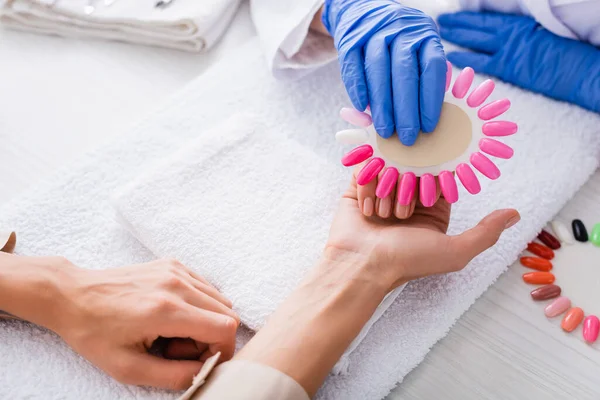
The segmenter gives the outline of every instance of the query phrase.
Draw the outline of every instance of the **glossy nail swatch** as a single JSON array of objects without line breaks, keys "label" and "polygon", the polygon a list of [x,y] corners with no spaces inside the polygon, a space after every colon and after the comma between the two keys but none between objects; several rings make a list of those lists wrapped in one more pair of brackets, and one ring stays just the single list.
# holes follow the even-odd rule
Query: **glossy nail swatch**
[{"label": "glossy nail swatch", "polygon": [[550,284],[537,288],[530,292],[532,299],[538,301],[552,299],[561,295],[561,289],[558,285]]},{"label": "glossy nail swatch", "polygon": [[533,257],[520,257],[520,263],[524,266],[533,269],[546,272],[550,271],[553,267],[552,263],[548,260],[543,258]]},{"label": "glossy nail swatch", "polygon": [[505,112],[510,108],[511,104],[509,100],[505,98],[505,99],[498,100],[488,104],[483,107],[479,109],[478,114],[479,118],[486,121],[494,118],[501,115]]},{"label": "glossy nail swatch", "polygon": [[561,245],[557,238],[556,238],[551,234],[545,230],[543,230],[538,234],[537,238],[543,243],[550,248],[554,250],[560,249]]},{"label": "glossy nail swatch", "polygon": [[481,191],[481,187],[479,182],[475,174],[469,165],[465,163],[460,163],[456,169],[456,173],[460,180],[463,185],[470,194],[477,194]]},{"label": "glossy nail swatch", "polygon": [[425,174],[421,176],[419,184],[420,190],[420,199],[422,204],[426,207],[430,207],[434,205],[436,201],[436,193],[437,189],[436,185],[435,178],[432,174]]},{"label": "glossy nail swatch", "polygon": [[571,332],[577,328],[577,327],[582,321],[584,317],[584,313],[582,309],[578,307],[575,307],[568,310],[563,319],[561,323],[562,329],[568,332]]},{"label": "glossy nail swatch", "polygon": [[366,166],[361,169],[357,176],[356,180],[358,185],[365,185],[372,181],[379,173],[383,169],[384,165],[384,161],[380,158],[373,158],[368,162]]},{"label": "glossy nail swatch", "polygon": [[586,317],[583,323],[583,337],[586,342],[591,343],[595,342],[597,340],[600,330],[600,323],[599,318],[593,315],[589,315],[591,316]]},{"label": "glossy nail swatch", "polygon": [[552,220],[551,225],[552,229],[558,238],[560,242],[564,243],[569,245],[574,243],[573,237],[570,231],[561,221],[557,220]]},{"label": "glossy nail swatch", "polygon": [[573,219],[572,224],[573,235],[576,240],[580,242],[587,242],[588,240],[588,235],[587,230],[585,226],[582,221],[578,219]]},{"label": "glossy nail swatch", "polygon": [[522,278],[526,283],[533,284],[550,284],[554,283],[555,277],[552,273],[548,272],[531,272],[523,274]]},{"label": "glossy nail swatch", "polygon": [[337,143],[348,144],[358,144],[363,143],[368,140],[368,133],[363,129],[348,129],[346,130],[338,131],[335,136]]},{"label": "glossy nail swatch", "polygon": [[514,154],[514,150],[509,146],[503,143],[493,139],[486,138],[482,138],[479,143],[480,150],[489,155],[499,158],[506,159],[510,159]]},{"label": "glossy nail swatch", "polygon": [[416,186],[416,177],[414,173],[409,172],[402,174],[399,187],[397,198],[398,203],[402,205],[406,206],[410,204],[413,198]]},{"label": "glossy nail swatch", "polygon": [[379,180],[376,190],[376,196],[382,199],[390,195],[395,187],[399,176],[398,170],[393,167],[388,167],[384,172]]},{"label": "glossy nail swatch", "polygon": [[564,296],[556,298],[552,303],[545,307],[544,312],[546,316],[550,318],[555,317],[563,313],[568,310],[571,306],[571,302],[569,298]]},{"label": "glossy nail swatch", "polygon": [[540,257],[550,260],[554,258],[554,251],[548,247],[538,243],[532,242],[527,245],[527,251],[528,251]]},{"label": "glossy nail swatch", "polygon": [[467,99],[467,104],[471,107],[477,107],[481,105],[489,96],[493,92],[495,85],[493,81],[488,79],[483,82],[471,93]]},{"label": "glossy nail swatch", "polygon": [[600,246],[600,223],[596,223],[592,229],[589,240],[596,246]]},{"label": "glossy nail swatch", "polygon": [[494,180],[500,177],[501,173],[497,166],[488,158],[479,152],[476,152],[471,155],[470,160],[471,164],[480,172],[485,176],[490,179]]},{"label": "glossy nail swatch", "polygon": [[452,173],[448,171],[443,171],[439,174],[438,179],[442,194],[448,203],[452,204],[458,201],[458,190],[456,182]]},{"label": "glossy nail swatch", "polygon": [[357,147],[346,154],[342,159],[342,164],[345,166],[352,166],[360,163],[370,158],[373,154],[373,148],[369,145],[363,145]]},{"label": "glossy nail swatch", "polygon": [[518,130],[518,127],[516,123],[509,121],[491,121],[483,124],[482,131],[486,136],[497,137],[507,136],[515,134]]},{"label": "glossy nail swatch", "polygon": [[469,89],[473,81],[474,77],[474,70],[470,67],[465,67],[461,72],[457,78],[455,82],[453,87],[452,92],[455,98],[461,99],[465,96]]},{"label": "glossy nail swatch", "polygon": [[369,127],[372,123],[372,119],[370,115],[352,108],[345,108],[340,109],[340,114],[341,118],[350,123],[357,126],[364,127]]}]

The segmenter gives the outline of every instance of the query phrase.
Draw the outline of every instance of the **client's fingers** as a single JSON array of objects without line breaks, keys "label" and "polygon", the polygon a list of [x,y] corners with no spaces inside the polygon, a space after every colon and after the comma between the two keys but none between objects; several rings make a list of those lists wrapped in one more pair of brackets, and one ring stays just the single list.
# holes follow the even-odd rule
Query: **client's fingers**
[{"label": "client's fingers", "polygon": [[378,177],[378,181],[375,193],[377,198],[376,205],[376,213],[381,218],[388,218],[392,216],[395,197],[395,190],[399,174],[396,168],[392,167],[388,167],[381,172]]},{"label": "client's fingers", "polygon": [[458,262],[456,269],[461,269],[466,265],[475,257],[495,244],[504,230],[509,228],[515,224],[520,220],[520,215],[516,210],[512,209],[496,210],[483,219],[474,227],[459,235],[450,238],[450,250],[452,253],[452,258]]},{"label": "client's fingers", "polygon": [[199,360],[203,352],[208,348],[207,344],[197,342],[192,339],[174,338],[169,341],[164,350],[164,358],[176,360]]},{"label": "client's fingers", "polygon": [[[362,185],[357,184],[357,194],[359,207],[361,211],[365,216],[369,217],[375,215],[376,196],[375,194],[378,181],[377,177],[366,184]],[[359,170],[363,168],[363,165],[360,165],[355,173],[355,177]]]}]

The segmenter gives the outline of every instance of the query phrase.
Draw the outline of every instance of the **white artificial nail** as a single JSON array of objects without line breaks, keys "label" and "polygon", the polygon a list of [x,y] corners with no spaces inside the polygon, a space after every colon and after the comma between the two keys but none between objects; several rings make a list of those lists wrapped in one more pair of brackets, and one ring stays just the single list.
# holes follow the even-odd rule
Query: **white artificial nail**
[{"label": "white artificial nail", "polygon": [[348,130],[343,130],[336,133],[336,141],[342,144],[360,144],[366,142],[368,139],[368,133],[363,129],[346,129]]},{"label": "white artificial nail", "polygon": [[551,224],[552,229],[560,241],[563,243],[570,245],[574,243],[574,240],[570,230],[561,222],[557,220],[553,220]]}]

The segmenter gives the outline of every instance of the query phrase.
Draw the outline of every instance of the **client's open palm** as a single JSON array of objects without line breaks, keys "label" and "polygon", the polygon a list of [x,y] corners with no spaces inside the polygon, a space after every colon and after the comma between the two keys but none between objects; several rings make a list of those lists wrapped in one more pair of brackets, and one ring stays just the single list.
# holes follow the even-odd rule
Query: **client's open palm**
[{"label": "client's open palm", "polygon": [[355,173],[350,186],[344,195],[331,228],[328,246],[346,252],[369,258],[372,264],[380,268],[380,272],[390,284],[390,289],[411,280],[429,275],[456,271],[462,269],[476,256],[495,244],[503,231],[518,222],[520,217],[516,210],[508,209],[495,211],[486,217],[475,227],[457,236],[448,236],[446,232],[450,215],[450,205],[442,198],[432,207],[425,207],[417,201],[412,217],[408,219],[365,217],[359,208],[358,195]]}]

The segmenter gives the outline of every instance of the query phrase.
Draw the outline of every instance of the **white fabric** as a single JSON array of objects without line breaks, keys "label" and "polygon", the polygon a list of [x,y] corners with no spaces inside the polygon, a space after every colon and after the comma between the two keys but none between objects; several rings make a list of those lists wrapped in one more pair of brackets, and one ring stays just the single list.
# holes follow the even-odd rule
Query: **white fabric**
[{"label": "white fabric", "polygon": [[[241,0],[174,0],[168,7],[162,8],[155,7],[157,0],[132,1],[124,0],[107,0],[113,2],[109,6],[101,0],[0,0],[0,22],[6,27],[39,33],[114,40],[171,48],[193,52],[208,50],[219,39],[233,17]],[[86,14],[86,6],[94,6],[93,12]]]},{"label": "white fabric", "polygon": [[600,1],[596,0],[460,0],[462,7],[467,10],[478,11],[484,10],[508,13],[521,14],[531,16],[547,29],[558,35],[569,38],[588,42],[596,46],[600,46]]},{"label": "white fabric", "polygon": [[[232,301],[244,324],[257,331],[276,308],[297,286],[307,271],[317,263],[321,255],[340,196],[347,185],[347,175],[339,164],[329,162],[295,141],[281,136],[298,134],[293,127],[279,126],[268,119],[242,114],[199,134],[197,139],[183,144],[180,150],[160,161],[117,194],[114,202],[120,219],[126,228],[159,258],[174,257],[195,270],[214,284]],[[345,372],[348,366],[348,357],[375,322],[402,290],[398,289],[389,295],[335,368],[335,372]]]},{"label": "white fabric", "polygon": [[[302,80],[282,84],[267,73],[258,43],[251,42],[229,58],[214,66],[146,120],[113,143],[89,154],[25,196],[17,199],[0,212],[0,226],[11,226],[20,236],[18,254],[61,254],[82,267],[100,269],[150,260],[155,257],[116,222],[108,197],[117,188],[126,184],[157,159],[174,151],[212,125],[243,109],[266,114],[271,124],[280,127],[281,136],[294,139],[333,163],[337,163],[344,152],[334,141],[334,132],[348,127],[338,117],[339,108],[348,104],[336,65],[331,65]],[[600,116],[575,107],[523,91],[515,87],[498,82],[494,98],[509,96],[514,106],[505,117],[520,123],[520,133],[505,140],[516,149],[514,159],[498,162],[503,175],[499,180],[491,182],[482,177],[482,193],[473,197],[460,190],[461,198],[454,208],[449,232],[456,233],[471,227],[484,215],[495,208],[516,207],[521,213],[523,220],[505,234],[495,247],[473,261],[468,268],[458,273],[415,281],[408,285],[351,355],[349,374],[329,377],[317,396],[321,399],[380,399],[420,361],[435,342],[444,336],[455,321],[498,277],[537,233],[582,185],[597,166],[600,147]],[[55,336],[25,324],[0,324],[0,398],[97,399],[172,398],[173,394],[120,385],[73,353]],[[479,84],[484,77],[477,76],[475,84]]]}]

